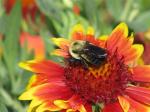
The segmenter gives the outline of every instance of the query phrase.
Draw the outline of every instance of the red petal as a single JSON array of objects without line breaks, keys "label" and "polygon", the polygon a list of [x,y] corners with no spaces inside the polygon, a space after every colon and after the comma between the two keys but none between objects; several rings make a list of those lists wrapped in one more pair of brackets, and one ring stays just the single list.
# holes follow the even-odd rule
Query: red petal
[{"label": "red petal", "polygon": [[118,41],[118,43],[117,49],[118,47],[117,51],[119,52],[119,54],[125,53],[124,52],[129,50],[130,49],[133,42],[132,39],[132,37],[128,37],[128,38],[123,37],[119,43]]},{"label": "red petal", "polygon": [[130,48],[122,53],[123,56],[125,56],[124,59],[125,57],[125,62],[130,62],[128,61],[136,59],[137,55],[136,49],[135,49],[131,47],[132,48]]},{"label": "red petal", "polygon": [[58,99],[67,100],[72,96],[72,92],[69,90],[71,89],[69,89],[62,83],[48,83],[46,84],[40,88],[37,89],[34,95],[35,96],[42,100],[56,100]]},{"label": "red petal", "polygon": [[116,45],[117,45],[118,42],[120,42],[121,38],[125,38],[121,36],[123,36],[123,32],[118,30],[118,31],[115,32],[111,34],[110,39],[108,39],[107,44],[107,48],[112,52],[116,50],[117,49],[118,49]]},{"label": "red petal", "polygon": [[135,108],[131,110],[134,112],[135,109],[136,111],[137,112],[150,112],[150,107],[142,104],[138,102],[137,102],[134,100],[128,97],[125,98],[131,103],[129,104],[133,107],[131,108]]},{"label": "red petal", "polygon": [[51,76],[54,75],[60,76],[64,74],[64,68],[62,67],[58,64],[49,60],[45,60],[39,61],[35,60],[37,61],[32,60],[34,61],[29,61],[20,63],[20,66],[26,69],[36,73],[41,73],[46,74]]},{"label": "red petal", "polygon": [[150,66],[148,65],[144,65],[146,66],[138,66],[134,68],[133,69],[133,80],[138,81],[146,82],[150,82]]},{"label": "red petal", "polygon": [[109,104],[105,106],[102,112],[123,112],[123,111],[119,103],[120,102],[116,102],[116,103]]},{"label": "red petal", "polygon": [[92,112],[92,105],[87,104],[86,103],[85,108],[87,111],[88,112]]},{"label": "red petal", "polygon": [[72,36],[72,39],[75,40],[84,40],[85,36],[84,38],[83,32],[74,32]]},{"label": "red petal", "polygon": [[100,43],[100,41],[96,39],[93,35],[86,35],[86,39],[85,40],[93,44],[98,46]]},{"label": "red petal", "polygon": [[130,87],[126,88],[126,91],[127,95],[136,100],[140,102],[145,104],[150,105],[150,89],[139,87]]},{"label": "red petal", "polygon": [[42,84],[47,83],[60,82],[64,80],[62,76],[61,78],[59,75],[59,77],[56,75],[50,75],[52,76],[45,74],[36,74],[35,80],[36,81],[32,82],[31,87],[36,86]]},{"label": "red petal", "polygon": [[71,97],[68,101],[70,105],[73,109],[78,110],[79,108],[83,103],[83,102],[79,96],[75,95]]}]

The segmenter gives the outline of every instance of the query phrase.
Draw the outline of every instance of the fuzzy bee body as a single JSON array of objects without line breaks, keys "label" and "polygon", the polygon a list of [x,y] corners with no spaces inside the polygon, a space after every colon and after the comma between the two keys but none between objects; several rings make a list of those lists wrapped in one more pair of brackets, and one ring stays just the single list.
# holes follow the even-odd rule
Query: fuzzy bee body
[{"label": "fuzzy bee body", "polygon": [[75,59],[79,60],[87,66],[99,66],[106,60],[107,54],[106,50],[102,48],[96,46],[86,41],[78,40],[74,42],[73,42],[70,47],[69,50],[70,55]]}]

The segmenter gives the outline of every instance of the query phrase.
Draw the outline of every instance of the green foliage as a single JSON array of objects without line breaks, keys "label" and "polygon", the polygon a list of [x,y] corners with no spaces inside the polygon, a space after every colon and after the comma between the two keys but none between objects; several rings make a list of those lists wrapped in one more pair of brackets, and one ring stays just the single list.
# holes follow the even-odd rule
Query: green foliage
[{"label": "green foliage", "polygon": [[137,19],[136,17],[135,20],[129,24],[131,28],[132,28],[136,31],[145,31],[150,28],[150,11],[146,11],[148,12],[144,12],[138,16],[137,15]]},{"label": "green foliage", "polygon": [[108,10],[113,17],[114,19],[115,17],[115,20],[119,21],[122,14],[123,8],[124,3],[123,5],[124,1],[125,0],[106,0],[106,3]]},{"label": "green foliage", "polygon": [[[21,22],[21,6],[20,2],[17,2],[13,8],[9,15],[3,14],[0,18],[0,31],[2,34],[4,38],[3,40],[0,40],[0,45],[3,51],[2,52],[3,54],[0,59],[0,80],[1,84],[0,89],[0,95],[4,100],[3,104],[0,105],[0,112],[7,112],[6,106],[7,107],[11,107],[12,109],[10,110],[15,110],[15,111],[19,110],[20,112],[24,110],[24,109],[20,103],[17,99],[18,95],[21,93],[27,82],[28,81],[23,81],[24,76],[19,74],[22,72],[20,71],[18,65],[19,59],[21,58],[20,55],[19,38],[20,34]],[[8,111],[10,111],[9,109]]]},{"label": "green foliage", "polygon": [[8,112],[7,108],[6,107],[3,103],[0,103],[0,112]]}]

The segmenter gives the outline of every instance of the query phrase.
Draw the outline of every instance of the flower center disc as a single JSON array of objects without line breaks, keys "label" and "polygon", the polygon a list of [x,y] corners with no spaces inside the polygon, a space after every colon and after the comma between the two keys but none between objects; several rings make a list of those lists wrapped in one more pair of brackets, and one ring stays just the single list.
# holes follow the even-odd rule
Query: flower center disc
[{"label": "flower center disc", "polygon": [[108,57],[106,62],[98,67],[99,68],[90,67],[87,69],[85,69],[81,63],[75,64],[70,63],[68,62],[67,66],[65,68],[65,80],[66,84],[70,87],[72,91],[79,95],[85,100],[91,103],[109,103],[114,101],[117,100],[117,96],[120,95],[124,94],[124,91],[131,78],[131,73],[128,67],[124,65],[123,60],[124,59],[118,59],[117,56],[112,56],[114,57]]}]

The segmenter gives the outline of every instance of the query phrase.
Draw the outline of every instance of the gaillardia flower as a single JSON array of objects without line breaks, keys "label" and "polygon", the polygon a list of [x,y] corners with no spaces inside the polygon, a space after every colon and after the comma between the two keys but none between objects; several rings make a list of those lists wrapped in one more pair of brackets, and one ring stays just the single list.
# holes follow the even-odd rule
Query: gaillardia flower
[{"label": "gaillardia flower", "polygon": [[[32,61],[24,62],[20,63],[20,66],[35,73],[35,74],[29,84],[26,91],[20,96],[20,100],[32,100],[28,111],[31,112],[63,111],[72,112],[92,112],[92,105],[99,105],[100,109],[99,111],[106,112],[150,112],[150,89],[143,87],[139,86],[139,83],[150,82],[150,66],[142,65],[144,66],[139,66],[135,63],[141,55],[143,51],[143,47],[138,44],[133,44],[133,35],[128,37],[128,29],[125,23],[122,23],[117,26],[109,36],[104,36],[100,38],[94,38],[94,32],[92,28],[88,28],[86,34],[81,25],[75,26],[71,34],[72,35],[70,39],[58,38],[53,38],[54,43],[61,49],[57,49],[52,53],[64,57],[64,60],[62,64],[59,64],[49,60],[37,61]],[[70,51],[72,44],[80,40],[80,42],[85,42],[94,47],[87,49],[87,47],[82,47],[86,52],[90,49],[88,53],[83,56],[81,51],[77,53],[81,53],[77,57],[73,56]],[[94,58],[88,56],[93,56],[97,57],[96,53],[101,54],[92,50],[96,48],[100,48],[104,50],[107,55],[103,56],[106,58],[101,58],[96,61],[102,62],[97,66],[93,65],[93,63],[96,63]],[[76,58],[81,57],[78,59]],[[92,64],[89,64],[91,62]]]},{"label": "gaillardia flower", "polygon": [[35,58],[36,59],[41,60],[45,58],[45,51],[44,40],[41,39],[43,38],[38,35],[32,35],[26,32],[22,32],[20,36],[20,43],[21,47],[25,47],[26,43],[28,45],[26,46],[27,48],[28,53],[31,53],[33,51]]},{"label": "gaillardia flower", "polygon": [[[35,2],[35,0],[21,0],[22,9],[22,13],[24,18],[27,18],[27,16],[31,15],[32,19],[35,19],[35,16],[38,11],[39,11],[37,6]],[[6,10],[7,14],[8,13],[12,10],[12,8],[16,2],[18,0],[5,0],[4,3]]]}]

